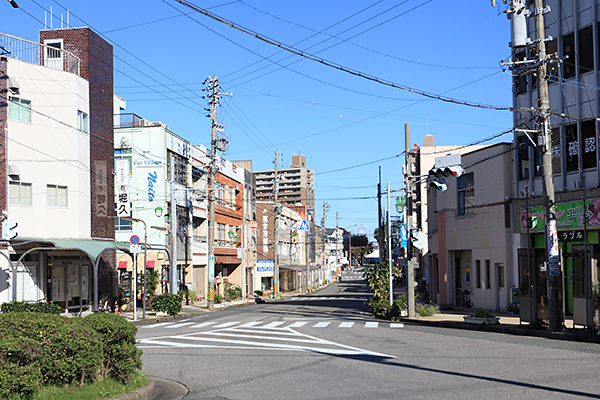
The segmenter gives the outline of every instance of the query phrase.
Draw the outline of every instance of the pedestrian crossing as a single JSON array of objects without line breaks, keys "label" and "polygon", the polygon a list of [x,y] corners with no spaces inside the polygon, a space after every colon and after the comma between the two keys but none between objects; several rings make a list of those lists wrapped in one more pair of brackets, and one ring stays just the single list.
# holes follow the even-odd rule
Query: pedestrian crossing
[{"label": "pedestrian crossing", "polygon": [[367,300],[370,298],[367,296],[353,296],[337,297],[329,296],[325,297],[309,296],[301,296],[297,297],[293,297],[285,300],[290,301],[296,301],[319,300]]},{"label": "pedestrian crossing", "polygon": [[368,321],[350,321],[328,320],[324,321],[316,320],[301,320],[297,321],[289,320],[284,320],[268,322],[262,321],[251,321],[247,322],[235,321],[222,322],[216,321],[209,321],[198,323],[187,320],[168,322],[139,326],[139,329],[148,330],[161,328],[170,329],[201,329],[205,328],[216,329],[223,329],[232,327],[243,328],[279,329],[288,328],[312,328],[316,329],[323,328],[362,328],[366,329],[385,328],[403,328],[405,324],[392,322]]},{"label": "pedestrian crossing", "polygon": [[[173,348],[203,350],[201,349],[216,348],[234,351],[260,350],[262,356],[266,355],[265,351],[271,350],[276,351],[301,351],[313,354],[321,354],[380,357],[385,358],[396,358],[394,356],[371,351],[316,337],[314,332],[321,332],[325,329],[338,328],[345,329],[368,328],[372,329],[381,327],[400,328],[403,324],[374,321],[352,321],[331,319],[327,320],[307,319],[284,319],[271,322],[265,319],[254,321],[210,321],[200,322],[192,320],[185,320],[167,323],[140,326],[139,329],[144,330],[143,338],[138,339],[138,347],[145,352]],[[306,331],[302,332],[295,330],[299,328],[316,329],[310,334]],[[158,336],[150,336],[153,329],[161,332]],[[169,331],[156,329],[161,328],[169,328]]]}]

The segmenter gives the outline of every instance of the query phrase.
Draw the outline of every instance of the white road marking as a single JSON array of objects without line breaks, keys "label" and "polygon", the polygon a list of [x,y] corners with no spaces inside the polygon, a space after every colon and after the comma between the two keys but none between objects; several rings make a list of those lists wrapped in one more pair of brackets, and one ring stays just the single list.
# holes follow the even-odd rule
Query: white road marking
[{"label": "white road marking", "polygon": [[217,323],[215,322],[203,322],[205,323],[201,323],[193,326],[192,328],[200,328],[215,324]]},{"label": "white road marking", "polygon": [[340,328],[350,328],[356,323],[354,322],[343,322],[337,327]]},{"label": "white road marking", "polygon": [[390,328],[403,328],[404,326],[404,324],[402,323],[390,323]]},{"label": "white road marking", "polygon": [[324,322],[319,322],[312,327],[314,328],[319,328],[326,327],[332,322],[326,321],[322,321]]},{"label": "white road marking", "polygon": [[240,328],[251,327],[258,325],[262,323],[262,321],[253,321],[249,322],[239,326]]},{"label": "white road marking", "polygon": [[166,326],[174,324],[174,322],[164,322],[162,323],[158,323],[150,325],[146,325],[140,326],[140,328],[145,329],[147,329],[159,327],[166,327]]},{"label": "white road marking", "polygon": [[288,327],[292,328],[301,327],[307,324],[307,321],[298,321],[296,322],[295,322]]},{"label": "white road marking", "polygon": [[227,322],[216,326],[213,328],[224,328],[229,327],[234,325],[239,324],[239,321],[234,321],[232,322]]},{"label": "white road marking", "polygon": [[377,328],[379,324],[379,322],[366,322],[364,326],[364,328]]},{"label": "white road marking", "polygon": [[279,326],[285,324],[285,321],[274,321],[270,323],[262,327],[262,328],[266,328],[268,329],[270,328],[274,328]]},{"label": "white road marking", "polygon": [[170,328],[170,329],[183,327],[185,326],[194,324],[194,322],[186,322],[184,323],[178,323],[173,325],[165,326],[165,328]]}]

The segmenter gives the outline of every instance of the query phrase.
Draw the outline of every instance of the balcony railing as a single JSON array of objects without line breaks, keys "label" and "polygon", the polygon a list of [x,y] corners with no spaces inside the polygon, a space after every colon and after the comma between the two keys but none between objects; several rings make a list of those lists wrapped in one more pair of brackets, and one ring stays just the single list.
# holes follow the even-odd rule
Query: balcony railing
[{"label": "balcony railing", "polygon": [[43,66],[75,74],[80,76],[80,69],[81,61],[77,56],[63,49],[30,41],[2,33],[0,33],[0,55],[6,56],[10,58],[14,58],[24,62]]}]

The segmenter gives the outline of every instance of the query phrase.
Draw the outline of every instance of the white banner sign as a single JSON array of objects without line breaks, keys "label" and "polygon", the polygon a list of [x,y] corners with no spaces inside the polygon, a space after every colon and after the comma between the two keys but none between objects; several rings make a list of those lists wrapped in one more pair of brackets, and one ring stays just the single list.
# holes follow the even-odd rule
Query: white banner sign
[{"label": "white banner sign", "polygon": [[122,159],[117,161],[116,170],[116,186],[117,208],[117,216],[121,217],[124,216],[130,217],[131,213],[130,189],[129,186],[129,159]]}]

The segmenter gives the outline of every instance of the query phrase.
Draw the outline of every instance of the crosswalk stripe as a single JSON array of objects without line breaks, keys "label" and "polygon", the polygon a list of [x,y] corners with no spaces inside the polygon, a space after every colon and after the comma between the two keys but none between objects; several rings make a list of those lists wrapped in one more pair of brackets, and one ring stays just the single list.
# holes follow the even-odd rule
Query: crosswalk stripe
[{"label": "crosswalk stripe", "polygon": [[299,297],[293,297],[295,298],[290,298],[289,301],[294,301],[299,299]]},{"label": "crosswalk stripe", "polygon": [[239,323],[239,321],[235,321],[233,322],[227,322],[216,326],[213,328],[224,328],[229,327],[235,325]]},{"label": "crosswalk stripe", "polygon": [[241,328],[252,327],[258,325],[262,323],[262,321],[253,321],[249,322],[239,326]]},{"label": "crosswalk stripe", "polygon": [[203,322],[205,323],[201,323],[193,326],[192,328],[200,328],[215,324],[217,323],[215,322]]},{"label": "crosswalk stripe", "polygon": [[404,324],[402,323],[390,323],[390,328],[403,328],[404,326]]},{"label": "crosswalk stripe", "polygon": [[295,322],[288,327],[292,328],[301,327],[307,324],[307,321],[298,321],[296,322]]},{"label": "crosswalk stripe", "polygon": [[263,328],[274,328],[284,324],[287,321],[274,321],[262,327]]},{"label": "crosswalk stripe", "polygon": [[350,328],[356,323],[352,322],[343,322],[337,327],[342,328]]},{"label": "crosswalk stripe", "polygon": [[165,326],[165,328],[167,328],[171,329],[183,327],[185,326],[194,324],[194,322],[184,322],[186,323],[181,323],[174,325]]},{"label": "crosswalk stripe", "polygon": [[317,328],[326,327],[332,322],[329,321],[322,321],[324,322],[319,322],[313,326],[313,328]]},{"label": "crosswalk stripe", "polygon": [[160,323],[149,325],[144,325],[139,328],[146,329],[160,327],[166,327],[166,326],[174,324],[174,322],[163,322],[165,323]]},{"label": "crosswalk stripe", "polygon": [[366,322],[364,326],[364,328],[377,328],[379,324],[379,322]]}]

